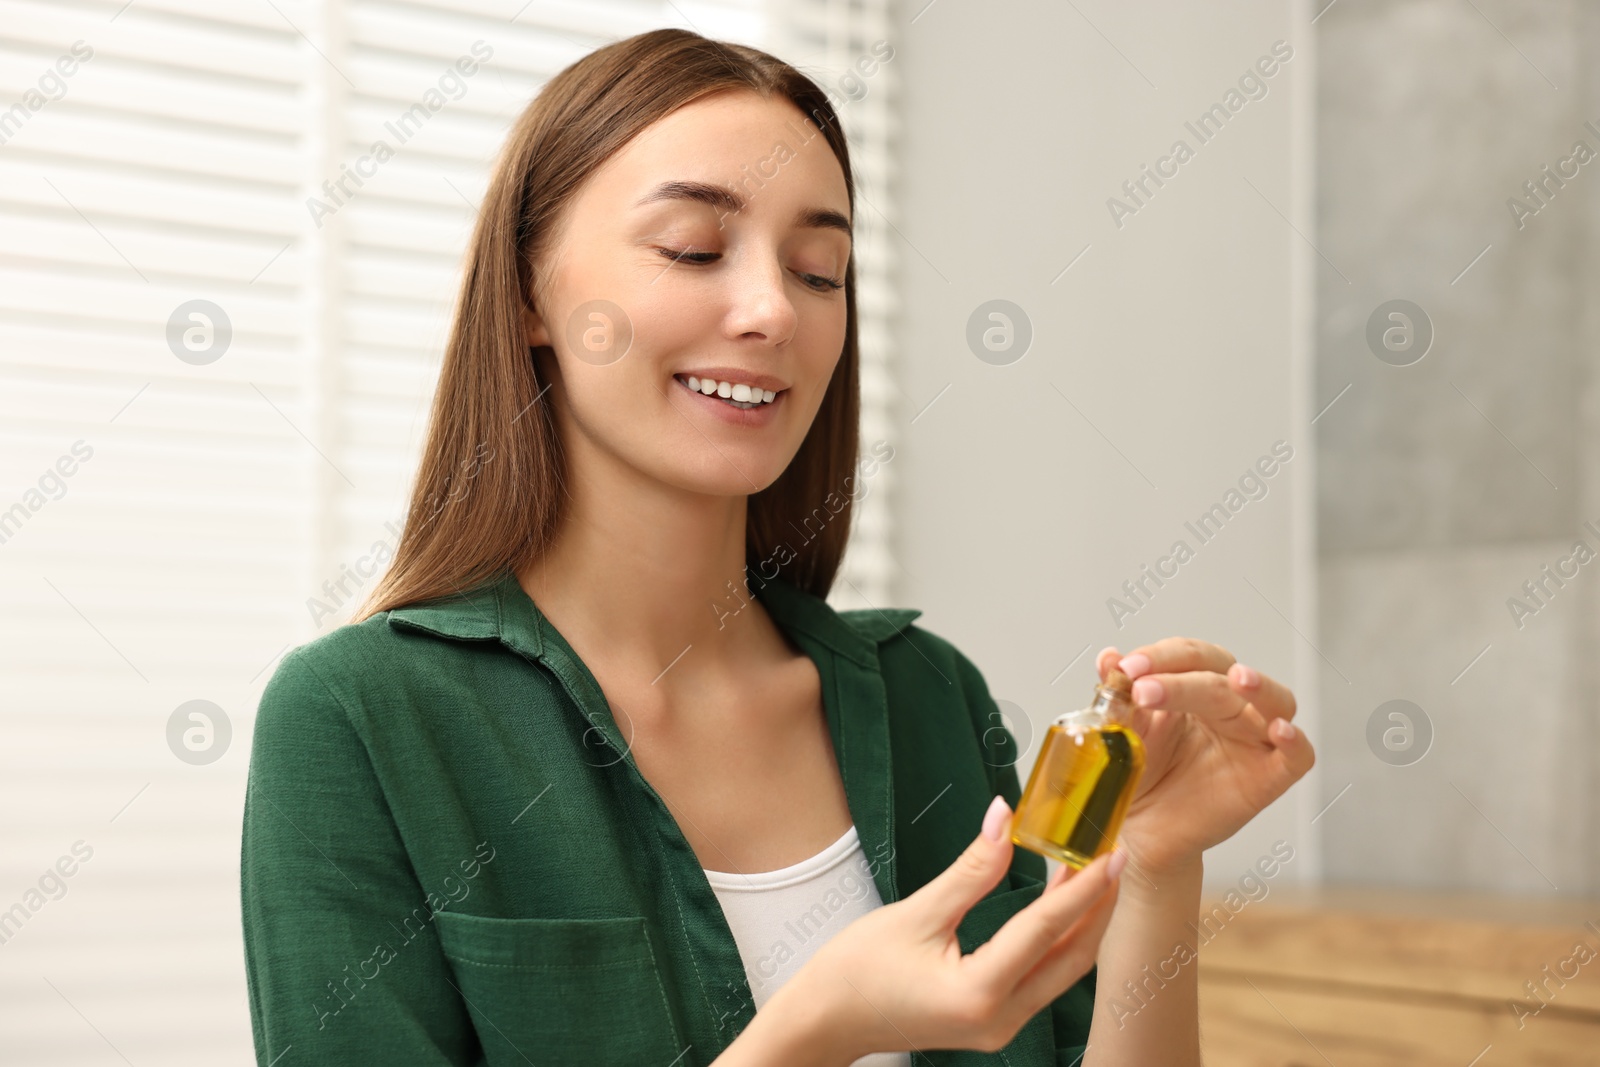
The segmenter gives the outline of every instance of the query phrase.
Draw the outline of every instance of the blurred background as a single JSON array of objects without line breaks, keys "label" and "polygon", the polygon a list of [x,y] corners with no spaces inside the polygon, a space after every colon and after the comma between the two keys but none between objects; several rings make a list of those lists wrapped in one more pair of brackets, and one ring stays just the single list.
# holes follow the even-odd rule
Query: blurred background
[{"label": "blurred background", "polygon": [[508,125],[548,77],[600,44],[658,26],[681,26],[774,51],[830,89],[853,143],[864,372],[863,443],[893,446],[860,507],[837,607],[908,605],[979,664],[1021,745],[1024,780],[1050,718],[1089,700],[1095,650],[1182,635],[1207,639],[1294,688],[1318,766],[1239,835],[1208,853],[1201,929],[1203,1041],[1215,1063],[1586,1063],[1600,1044],[1600,706],[1596,693],[1600,535],[1600,241],[1600,8],[1570,0],[1242,0],[1224,5],[862,0],[0,0],[0,833],[0,1062],[65,1064],[248,1062],[252,1056],[238,913],[238,838],[255,702],[281,655],[347,618],[395,545],[475,208]]}]

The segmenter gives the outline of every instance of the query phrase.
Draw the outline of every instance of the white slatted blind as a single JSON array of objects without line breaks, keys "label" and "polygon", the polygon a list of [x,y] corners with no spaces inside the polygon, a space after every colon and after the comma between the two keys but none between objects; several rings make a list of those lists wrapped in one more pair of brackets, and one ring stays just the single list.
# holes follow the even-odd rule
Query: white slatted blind
[{"label": "white slatted blind", "polygon": [[[899,41],[891,30],[888,3],[844,0],[772,0],[774,10],[784,14],[772,21],[772,39],[765,46],[830,90],[849,140],[856,185],[855,245],[862,402],[861,437],[863,457],[894,454],[899,442],[894,426],[893,327],[898,305],[895,294],[899,247],[893,229],[892,181],[893,119],[897,69],[894,57]],[[891,458],[872,469],[862,468],[868,490],[857,502],[853,533],[840,576],[829,599],[838,608],[885,606],[892,601],[893,577],[889,510],[897,463]]]},{"label": "white slatted blind", "polygon": [[[238,910],[238,836],[254,706],[281,653],[342,622],[359,597],[345,597],[334,616],[314,623],[306,602],[393,534],[418,454],[464,248],[492,159],[511,120],[548,76],[601,43],[657,26],[679,25],[768,48],[833,86],[887,34],[882,3],[693,2],[496,0],[0,0],[0,678],[0,828],[0,1063],[216,1065],[252,1059]],[[882,215],[889,205],[892,60],[864,79],[865,95],[843,104],[862,195],[857,217],[864,382],[863,448],[888,438],[894,246]],[[494,54],[348,201],[317,224],[305,204],[481,40]],[[889,462],[872,478],[835,603],[889,602]],[[215,702],[231,726],[232,740],[216,762],[192,766],[175,757],[166,736],[176,708],[193,699]],[[168,348],[168,319],[197,299],[223,309],[232,339],[215,363],[185,363]]]},{"label": "white slatted blind", "polygon": [[[296,195],[302,182],[308,49],[270,5],[140,0],[118,15],[119,3],[0,0],[0,384],[0,512],[13,518],[0,545],[0,666],[6,743],[0,747],[0,924],[0,1036],[0,1060],[9,1063],[208,1063],[249,1061],[237,912],[237,843],[250,713],[268,662],[302,628],[293,593],[303,586],[308,537],[317,522],[306,445],[284,417],[308,433],[309,327],[302,307],[309,274]],[[225,357],[206,367],[180,362],[165,345],[166,319],[180,304],[201,297],[227,308],[234,334]],[[189,699],[213,700],[231,717],[234,739],[224,758],[206,767],[182,764],[166,746],[167,717]],[[79,439],[93,454],[54,490],[28,495]],[[93,54],[57,85],[50,74],[78,40]],[[307,4],[275,0],[290,19],[311,22]],[[73,866],[75,841],[90,857]]]}]

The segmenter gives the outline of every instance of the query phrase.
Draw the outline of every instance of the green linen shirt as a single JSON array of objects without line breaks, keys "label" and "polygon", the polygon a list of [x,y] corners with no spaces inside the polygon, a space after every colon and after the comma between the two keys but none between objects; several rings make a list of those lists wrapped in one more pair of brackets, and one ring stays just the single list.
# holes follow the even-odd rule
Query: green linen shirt
[{"label": "green linen shirt", "polygon": [[[299,645],[282,660],[262,695],[254,730],[242,831],[241,890],[245,958],[255,1051],[261,1066],[631,1064],[682,1067],[710,1064],[754,1017],[749,980],[719,901],[674,817],[638,768],[596,679],[508,571],[462,596],[382,612]],[[1017,749],[977,668],[945,639],[912,624],[919,610],[840,611],[782,579],[751,579],[751,589],[777,624],[815,663],[847,803],[882,901],[901,900],[948,867],[971,841],[994,794],[1018,801]],[[919,1050],[917,1064],[1070,1067],[1084,1054],[1096,976],[1091,970],[997,1052]],[[1018,847],[1006,877],[965,915],[956,935],[969,953],[1043,890],[1044,858]]]}]

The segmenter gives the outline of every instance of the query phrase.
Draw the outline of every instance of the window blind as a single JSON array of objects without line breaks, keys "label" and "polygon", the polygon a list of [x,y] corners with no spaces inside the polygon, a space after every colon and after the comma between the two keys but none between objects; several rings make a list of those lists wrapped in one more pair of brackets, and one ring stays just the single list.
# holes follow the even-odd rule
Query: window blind
[{"label": "window blind", "polygon": [[[330,598],[324,587],[353,571],[369,589],[375,545],[393,546],[420,446],[475,208],[508,125],[548,76],[604,42],[674,24],[771,49],[834,89],[850,136],[861,196],[857,214],[865,454],[881,441],[834,602],[841,607],[888,604],[891,593],[892,341],[896,249],[889,230],[894,60],[865,62],[889,36],[883,2],[499,2],[495,0],[0,0],[0,585],[6,745],[0,748],[0,1003],[0,1045],[6,1062],[215,1064],[252,1058],[238,913],[238,836],[255,702],[282,653],[342,623],[360,596]],[[422,122],[412,108],[432,89],[447,99]],[[330,195],[352,167],[364,180],[352,195]],[[396,148],[391,158],[362,162],[380,137]],[[446,79],[462,56],[478,63],[472,76]]]}]

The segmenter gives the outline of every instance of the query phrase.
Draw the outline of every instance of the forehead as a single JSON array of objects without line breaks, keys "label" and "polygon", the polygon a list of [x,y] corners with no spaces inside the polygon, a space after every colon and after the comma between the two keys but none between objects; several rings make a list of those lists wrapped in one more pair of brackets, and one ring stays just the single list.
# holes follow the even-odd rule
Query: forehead
[{"label": "forehead", "polygon": [[729,91],[706,97],[673,111],[645,128],[596,171],[584,193],[594,197],[624,198],[629,209],[647,192],[666,179],[702,180],[743,189],[751,201],[752,214],[765,203],[787,215],[797,205],[830,209],[849,217],[849,200],[842,167],[818,127],[785,97],[765,98],[753,92]]}]

